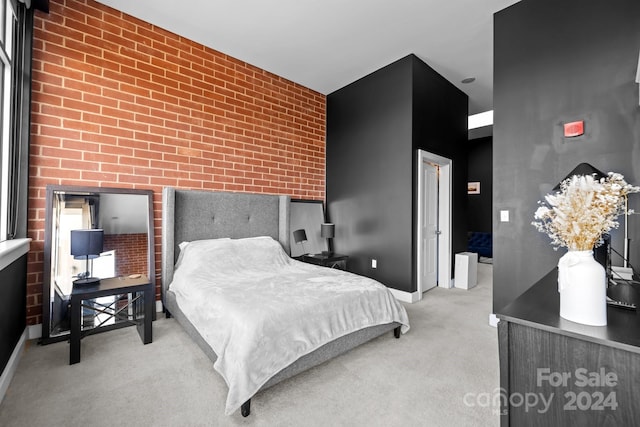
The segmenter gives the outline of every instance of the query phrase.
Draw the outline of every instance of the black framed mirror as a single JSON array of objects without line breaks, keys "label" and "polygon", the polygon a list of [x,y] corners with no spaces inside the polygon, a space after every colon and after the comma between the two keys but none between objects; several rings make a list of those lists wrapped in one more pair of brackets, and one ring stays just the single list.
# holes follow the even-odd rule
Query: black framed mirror
[{"label": "black framed mirror", "polygon": [[[146,275],[151,283],[155,283],[155,267],[153,213],[153,192],[149,190],[123,189],[119,188],[47,185],[46,193],[44,251],[42,344],[66,340],[69,334],[69,301],[74,282],[88,274],[93,277],[104,278]],[[71,254],[71,230],[102,230],[102,250],[99,256],[93,257],[89,260]],[[83,319],[83,328],[91,328],[94,321],[97,326],[101,320],[97,317]]]},{"label": "black framed mirror", "polygon": [[[328,250],[327,241],[321,237],[321,224],[325,222],[324,205],[322,201],[310,200],[292,199],[290,205],[290,227],[291,257],[298,257],[304,254],[317,253]],[[294,234],[295,230],[304,230],[306,239],[304,242],[297,243]]]}]

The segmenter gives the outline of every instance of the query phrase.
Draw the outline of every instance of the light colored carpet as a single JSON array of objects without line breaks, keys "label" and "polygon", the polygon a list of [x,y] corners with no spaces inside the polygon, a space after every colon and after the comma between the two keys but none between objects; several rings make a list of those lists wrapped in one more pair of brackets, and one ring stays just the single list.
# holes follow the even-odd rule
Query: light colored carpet
[{"label": "light colored carpet", "polygon": [[82,341],[82,360],[80,364],[68,366],[68,344],[64,342],[45,346],[29,343],[6,395],[0,407],[0,426],[16,426],[221,426],[249,425],[254,426],[497,426],[500,421],[495,408],[474,404],[479,393],[492,393],[499,385],[497,330],[487,324],[491,309],[492,265],[478,264],[478,286],[469,290],[435,288],[426,293],[423,300],[414,304],[406,304],[412,329],[398,340],[389,333],[322,365],[260,393],[252,399],[252,414],[244,419],[238,412],[230,416],[224,416],[226,384],[213,369],[209,360],[173,319],[159,318],[154,324],[154,343],[143,346],[134,327],[89,336]]}]

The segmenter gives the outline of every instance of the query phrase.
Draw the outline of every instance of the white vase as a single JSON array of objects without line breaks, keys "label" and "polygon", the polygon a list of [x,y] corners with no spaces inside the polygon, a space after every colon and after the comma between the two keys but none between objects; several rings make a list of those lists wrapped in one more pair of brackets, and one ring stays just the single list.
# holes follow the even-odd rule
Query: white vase
[{"label": "white vase", "polygon": [[575,322],[595,326],[603,326],[607,324],[606,299],[606,275],[603,266],[594,259],[592,251],[569,251],[560,258],[558,265],[558,288],[560,295],[560,317]]}]

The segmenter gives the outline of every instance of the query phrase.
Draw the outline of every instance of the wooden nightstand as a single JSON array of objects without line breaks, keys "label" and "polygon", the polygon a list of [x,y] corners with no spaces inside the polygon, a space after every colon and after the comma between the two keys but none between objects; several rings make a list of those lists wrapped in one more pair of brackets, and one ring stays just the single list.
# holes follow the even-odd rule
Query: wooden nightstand
[{"label": "wooden nightstand", "polygon": [[306,254],[296,258],[304,262],[323,266],[333,268],[338,268],[346,270],[346,263],[349,257],[347,255],[343,255],[335,253],[327,254],[321,253],[316,254]]},{"label": "wooden nightstand", "polygon": [[[154,286],[146,276],[132,278],[128,277],[121,277],[102,279],[94,285],[74,286],[70,299],[71,311],[70,352],[70,364],[80,363],[80,339],[86,335],[128,325],[136,325],[143,344],[152,343],[152,326],[155,291]],[[82,331],[82,317],[83,309],[100,313],[118,319],[115,324],[101,327],[102,323],[96,327]],[[127,295],[131,293],[131,299],[117,298],[111,303],[104,305],[93,300],[102,297]]]}]

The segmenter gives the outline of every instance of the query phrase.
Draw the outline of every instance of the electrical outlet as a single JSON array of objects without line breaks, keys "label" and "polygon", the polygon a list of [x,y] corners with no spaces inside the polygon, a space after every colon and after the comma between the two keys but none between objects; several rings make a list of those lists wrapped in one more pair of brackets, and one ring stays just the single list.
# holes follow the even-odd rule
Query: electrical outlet
[{"label": "electrical outlet", "polygon": [[377,267],[377,261],[376,259],[372,259],[371,262],[371,267],[374,269],[378,268]]}]

